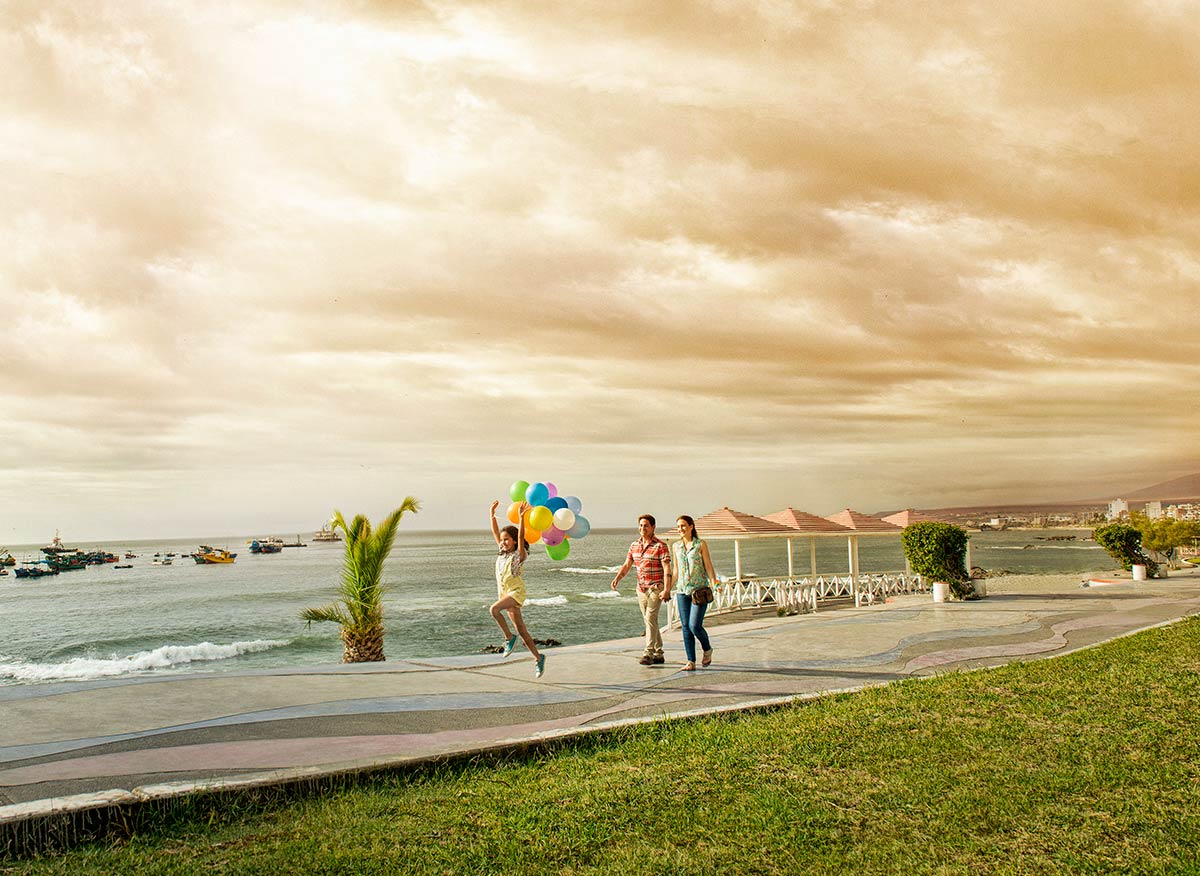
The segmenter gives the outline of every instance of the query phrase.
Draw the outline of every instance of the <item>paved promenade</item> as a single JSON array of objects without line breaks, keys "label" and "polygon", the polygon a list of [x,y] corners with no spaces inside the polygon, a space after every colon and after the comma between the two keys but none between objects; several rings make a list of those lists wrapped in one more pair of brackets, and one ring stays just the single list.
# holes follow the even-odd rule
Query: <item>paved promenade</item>
[{"label": "paved promenade", "polygon": [[1028,579],[993,579],[986,600],[935,605],[928,594],[899,596],[880,606],[838,608],[783,619],[763,611],[711,626],[716,658],[711,668],[683,673],[679,632],[670,632],[666,666],[641,667],[638,638],[549,650],[545,676],[535,680],[529,654],[520,650],[508,659],[480,655],[363,665],[0,687],[0,824],[103,804],[168,797],[206,787],[274,782],[481,750],[656,718],[756,705],[918,676],[1060,654],[1200,612],[1200,575],[1194,570],[1163,580],[1080,587],[1079,580],[1050,589]]}]

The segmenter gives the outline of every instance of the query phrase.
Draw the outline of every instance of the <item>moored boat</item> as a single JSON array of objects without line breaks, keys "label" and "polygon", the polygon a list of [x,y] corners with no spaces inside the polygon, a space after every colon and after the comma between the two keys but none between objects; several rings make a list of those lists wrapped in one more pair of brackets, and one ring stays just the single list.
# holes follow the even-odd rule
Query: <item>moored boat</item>
[{"label": "moored boat", "polygon": [[312,542],[340,542],[341,538],[339,534],[327,526],[324,526],[312,536]]},{"label": "moored boat", "polygon": [[193,554],[193,558],[197,564],[230,564],[234,562],[237,555],[225,549],[215,548],[205,545],[200,545],[199,551]]}]

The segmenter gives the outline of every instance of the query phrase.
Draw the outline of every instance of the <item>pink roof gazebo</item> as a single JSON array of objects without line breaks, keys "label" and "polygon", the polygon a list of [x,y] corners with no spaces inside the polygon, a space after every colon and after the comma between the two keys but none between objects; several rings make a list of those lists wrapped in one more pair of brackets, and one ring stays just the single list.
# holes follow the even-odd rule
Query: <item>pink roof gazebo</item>
[{"label": "pink roof gazebo", "polygon": [[867,533],[885,533],[898,534],[903,528],[880,518],[858,512],[851,509],[846,509],[824,519],[838,524],[858,534]]}]

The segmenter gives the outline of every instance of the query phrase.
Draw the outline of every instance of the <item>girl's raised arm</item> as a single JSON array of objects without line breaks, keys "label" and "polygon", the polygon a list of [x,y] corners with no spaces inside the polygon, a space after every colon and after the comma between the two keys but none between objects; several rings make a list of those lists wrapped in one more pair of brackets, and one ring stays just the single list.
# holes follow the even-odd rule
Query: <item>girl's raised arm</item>
[{"label": "girl's raised arm", "polygon": [[490,519],[493,535],[498,547],[501,542],[499,525],[495,516],[497,510],[500,504],[499,500],[495,500],[492,504],[489,517]]},{"label": "girl's raised arm", "polygon": [[531,507],[528,502],[521,502],[519,506],[518,542],[517,546],[519,561],[524,562],[528,554],[525,538],[526,518],[526,513]]}]

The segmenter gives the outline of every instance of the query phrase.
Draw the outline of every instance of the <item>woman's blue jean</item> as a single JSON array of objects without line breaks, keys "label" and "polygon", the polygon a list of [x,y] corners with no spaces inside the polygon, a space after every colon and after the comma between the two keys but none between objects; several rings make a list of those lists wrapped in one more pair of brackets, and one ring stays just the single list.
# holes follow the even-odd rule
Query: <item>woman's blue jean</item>
[{"label": "woman's blue jean", "polygon": [[682,593],[676,593],[677,609],[681,624],[685,654],[688,662],[696,663],[695,643],[698,639],[704,651],[711,649],[708,633],[703,626],[703,621],[708,605],[695,605],[689,596]]}]

